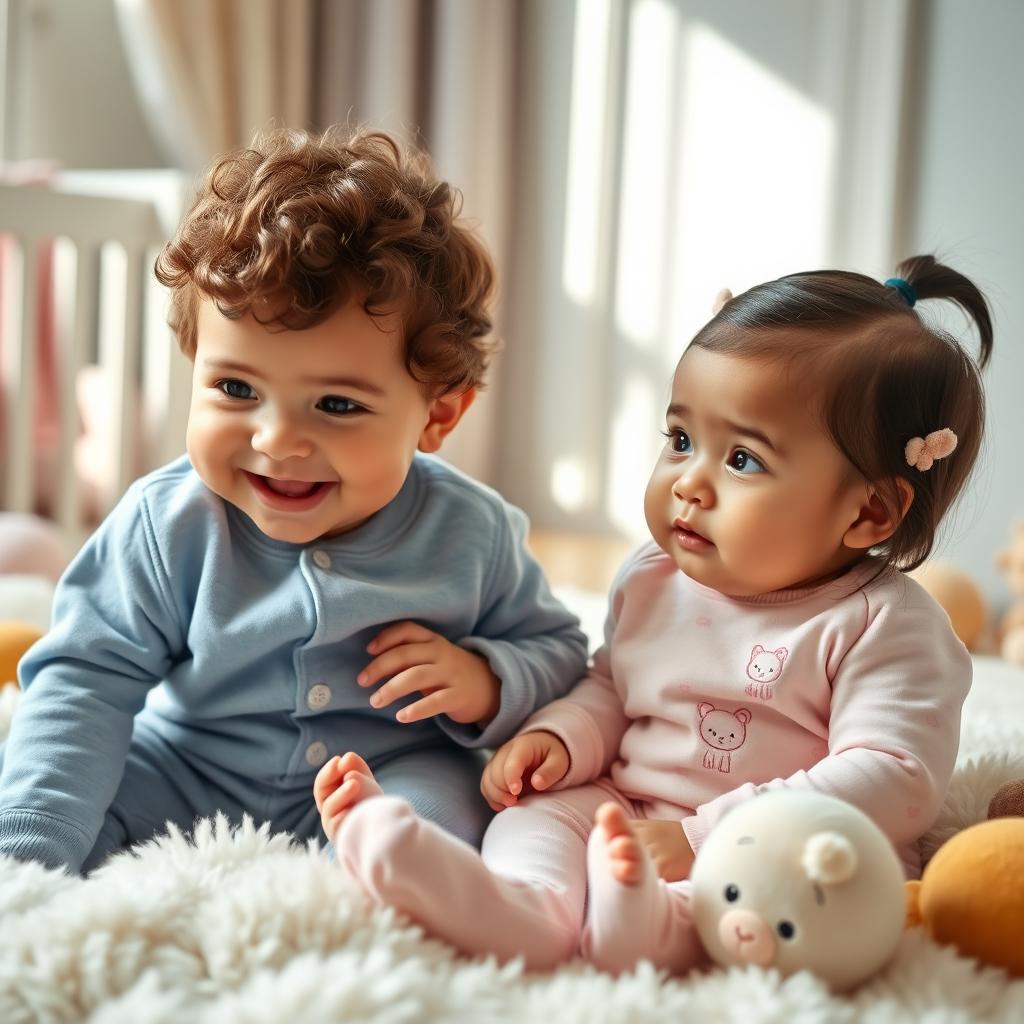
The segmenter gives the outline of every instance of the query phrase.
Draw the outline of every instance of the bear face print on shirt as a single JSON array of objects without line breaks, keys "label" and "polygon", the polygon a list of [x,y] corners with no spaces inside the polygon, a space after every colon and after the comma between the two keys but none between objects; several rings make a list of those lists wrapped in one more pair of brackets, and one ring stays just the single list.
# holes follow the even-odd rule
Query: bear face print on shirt
[{"label": "bear face print on shirt", "polygon": [[759,644],[753,647],[746,669],[746,675],[752,682],[746,685],[744,692],[749,696],[763,700],[771,700],[774,695],[774,683],[780,677],[789,652],[786,647],[780,647],[774,650],[769,650]]}]

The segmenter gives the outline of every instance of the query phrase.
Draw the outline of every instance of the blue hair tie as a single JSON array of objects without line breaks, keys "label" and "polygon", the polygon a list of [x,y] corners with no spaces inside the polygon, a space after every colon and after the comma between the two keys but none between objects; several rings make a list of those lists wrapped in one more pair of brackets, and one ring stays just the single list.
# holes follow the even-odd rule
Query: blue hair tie
[{"label": "blue hair tie", "polygon": [[883,286],[897,289],[902,295],[906,301],[909,307],[913,308],[917,301],[918,297],[916,291],[909,282],[901,278],[894,277],[886,280]]}]

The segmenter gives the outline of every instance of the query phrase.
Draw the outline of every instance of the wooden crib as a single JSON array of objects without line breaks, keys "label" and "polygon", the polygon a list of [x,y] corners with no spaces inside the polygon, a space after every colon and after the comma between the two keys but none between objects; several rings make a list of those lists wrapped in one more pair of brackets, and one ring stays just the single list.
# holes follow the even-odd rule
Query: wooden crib
[{"label": "wooden crib", "polygon": [[0,510],[42,512],[57,521],[72,541],[80,541],[136,476],[182,453],[189,392],[189,368],[166,325],[166,293],[152,275],[153,260],[167,233],[151,201],[71,193],[48,187],[0,185]]}]

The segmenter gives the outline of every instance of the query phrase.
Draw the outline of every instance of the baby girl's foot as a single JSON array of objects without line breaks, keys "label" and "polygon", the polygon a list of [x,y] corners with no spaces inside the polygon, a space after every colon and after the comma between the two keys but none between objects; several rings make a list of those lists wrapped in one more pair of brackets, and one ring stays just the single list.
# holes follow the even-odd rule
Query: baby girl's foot
[{"label": "baby girl's foot", "polygon": [[623,808],[617,804],[607,803],[598,808],[587,851],[588,889],[587,917],[581,943],[582,955],[601,969],[614,973],[631,970],[643,958],[680,974],[701,961],[701,950],[693,924],[689,897],[680,891],[672,891],[659,880],[654,864],[631,828]]},{"label": "baby girl's foot", "polygon": [[321,817],[322,826],[329,840],[333,841],[340,825],[348,813],[363,800],[383,793],[365,760],[355,753],[350,751],[343,755],[334,757],[319,770],[314,783],[314,798]]},{"label": "baby girl's foot", "polygon": [[656,872],[646,852],[630,827],[624,809],[617,804],[607,803],[598,808],[588,846],[588,895],[587,916],[581,944],[582,954],[601,969],[615,973],[632,969],[645,952],[645,939],[651,931],[657,917],[657,906],[660,896]]},{"label": "baby girl's foot", "polygon": [[608,868],[613,878],[621,884],[633,886],[639,883],[643,876],[646,854],[640,842],[631,828],[623,808],[617,804],[607,803],[599,807],[595,816],[595,831],[599,831],[604,842]]}]

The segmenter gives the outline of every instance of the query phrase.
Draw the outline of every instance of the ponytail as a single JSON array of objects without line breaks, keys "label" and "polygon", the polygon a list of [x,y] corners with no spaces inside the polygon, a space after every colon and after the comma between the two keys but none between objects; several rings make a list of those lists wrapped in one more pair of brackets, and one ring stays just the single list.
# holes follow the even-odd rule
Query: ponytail
[{"label": "ponytail", "polygon": [[918,299],[947,299],[956,303],[975,324],[980,340],[980,350],[976,365],[983,370],[991,357],[993,341],[993,327],[988,303],[982,293],[967,277],[937,261],[933,255],[917,255],[901,261],[896,269],[896,277],[910,285]]}]

